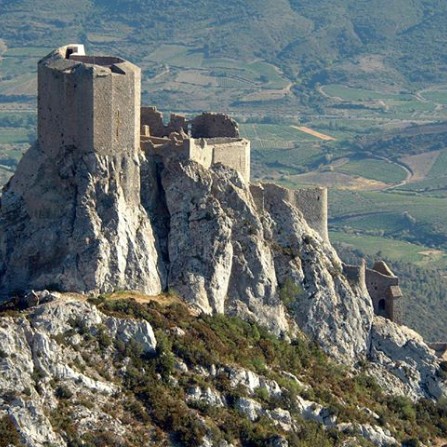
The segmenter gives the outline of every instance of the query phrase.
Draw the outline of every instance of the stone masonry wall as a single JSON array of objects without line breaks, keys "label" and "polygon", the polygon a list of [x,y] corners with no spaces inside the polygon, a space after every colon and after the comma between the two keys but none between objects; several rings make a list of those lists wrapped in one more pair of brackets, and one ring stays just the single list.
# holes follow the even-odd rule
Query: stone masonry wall
[{"label": "stone masonry wall", "polygon": [[207,140],[203,139],[189,139],[184,142],[185,146],[186,145],[188,157],[191,160],[195,161],[205,167],[210,168],[213,162],[213,146],[208,144]]},{"label": "stone masonry wall", "polygon": [[349,281],[357,286],[362,289],[366,289],[366,263],[363,259],[360,265],[353,265],[343,264],[343,274],[347,277]]},{"label": "stone masonry wall", "polygon": [[287,201],[301,211],[309,226],[316,231],[325,242],[329,242],[327,226],[327,190],[324,188],[313,188],[298,190],[292,190],[284,188],[274,184],[266,183],[258,185],[250,185],[251,191],[258,209],[263,209],[265,200],[274,203],[277,201]]},{"label": "stone masonry wall", "polygon": [[[366,269],[366,284],[373,303],[375,313],[378,315],[383,316],[392,320],[394,316],[394,304],[392,299],[388,299],[388,291],[390,286],[398,286],[398,278],[394,276],[388,276],[376,271],[372,269]],[[381,300],[384,300],[384,308],[380,306]]]},{"label": "stone masonry wall", "polygon": [[198,116],[191,121],[191,136],[194,138],[215,138],[219,137],[238,138],[240,137],[238,125],[235,120],[224,114],[220,113],[211,113],[207,112]]},{"label": "stone masonry wall", "polygon": [[327,189],[319,187],[317,188],[310,188],[295,190],[294,192],[295,200],[295,204],[303,214],[310,227],[317,231],[323,239],[327,242],[329,241],[328,230],[327,224],[328,220],[327,207],[328,209],[327,198]]},{"label": "stone masonry wall", "polygon": [[226,138],[224,139],[208,139],[207,141],[208,145],[213,147],[213,164],[217,163],[221,163],[229,167],[234,169],[240,173],[246,182],[250,182],[250,142],[245,139]]},{"label": "stone masonry wall", "polygon": [[72,60],[65,57],[68,47],[62,47],[40,61],[38,67],[38,88],[41,93],[38,97],[38,139],[40,147],[52,158],[64,147],[73,146],[81,153],[95,152],[100,154],[109,155],[131,150],[138,150],[140,137],[140,68],[119,58],[111,58],[118,61],[112,65],[94,65],[77,60],[75,55]]},{"label": "stone masonry wall", "polygon": [[149,135],[156,137],[168,137],[173,132],[181,132],[179,131],[187,132],[187,123],[185,118],[183,115],[171,114],[169,123],[165,125],[163,121],[163,115],[156,107],[150,106],[152,107],[143,106],[141,109],[141,121],[140,126],[149,126]]}]

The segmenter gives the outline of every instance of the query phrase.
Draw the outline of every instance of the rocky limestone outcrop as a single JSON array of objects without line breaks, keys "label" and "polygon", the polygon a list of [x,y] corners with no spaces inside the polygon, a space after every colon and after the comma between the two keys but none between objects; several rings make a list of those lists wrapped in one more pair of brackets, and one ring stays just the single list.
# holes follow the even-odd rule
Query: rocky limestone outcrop
[{"label": "rocky limestone outcrop", "polygon": [[295,311],[294,315],[301,329],[317,341],[325,351],[342,360],[348,361],[367,351],[368,341],[373,315],[373,310],[367,290],[348,282],[342,273],[341,262],[331,245],[324,242],[318,234],[309,227],[299,210],[286,201],[278,199],[278,190],[284,189],[273,185],[267,185],[264,203],[263,222],[265,237],[271,242],[279,284],[284,286],[291,281],[297,285],[296,291],[293,297]]},{"label": "rocky limestone outcrop", "polygon": [[348,364],[365,357],[371,360],[379,375],[390,378],[388,387],[390,391],[413,396],[438,398],[445,393],[445,387],[437,374],[438,360],[419,336],[408,329],[374,315],[371,300],[364,285],[350,282],[343,274],[341,262],[333,248],[308,226],[300,211],[285,200],[278,200],[279,187],[266,185],[263,210],[258,208],[249,189],[236,172],[219,165],[207,170],[192,162],[186,163],[172,162],[162,170],[162,183],[166,205],[170,218],[170,235],[167,250],[170,263],[168,281],[189,303],[208,313],[221,312],[238,314],[267,326],[277,333],[286,330],[288,323],[283,305],[279,299],[281,289],[289,287],[293,306],[289,309],[298,326],[337,360]]},{"label": "rocky limestone outcrop", "polygon": [[63,147],[54,158],[48,156],[36,143],[23,157],[15,174],[3,190],[0,212],[0,297],[19,291],[46,288],[67,291],[109,291],[117,289],[134,288],[150,293],[160,293],[162,279],[158,271],[158,256],[150,222],[140,203],[139,186],[139,162],[137,156],[130,154],[110,156],[100,155],[94,152],[81,154],[73,147]]},{"label": "rocky limestone outcrop", "polygon": [[32,309],[28,316],[18,318],[2,317],[0,321],[1,372],[0,377],[0,415],[7,414],[19,430],[25,444],[31,446],[44,445],[65,446],[66,444],[55,430],[55,422],[58,406],[57,397],[77,396],[79,401],[83,400],[92,401],[88,408],[81,406],[75,406],[76,418],[81,432],[89,432],[92,426],[99,426],[102,420],[111,432],[121,436],[126,432],[121,422],[112,418],[95,406],[107,403],[120,390],[110,376],[106,378],[98,374],[98,369],[89,367],[86,356],[91,356],[92,362],[105,363],[105,359],[90,351],[86,337],[97,337],[100,333],[104,336],[127,343],[132,340],[140,345],[144,351],[151,353],[155,352],[156,342],[151,326],[146,321],[126,320],[106,316],[88,303],[74,299],[63,299],[55,297],[55,300]]},{"label": "rocky limestone outcrop", "polygon": [[289,327],[280,291],[290,283],[296,284],[299,291],[288,298],[295,302],[295,316],[300,327],[324,346],[325,350],[351,362],[357,355],[366,353],[373,312],[368,292],[354,287],[341,274],[341,263],[332,247],[324,242],[315,231],[310,228],[297,208],[267,192],[264,209],[259,210],[248,187],[236,172],[219,165],[208,170],[193,162],[170,162],[161,172],[162,193],[151,200],[164,201],[169,220],[169,236],[167,240],[166,257],[169,261],[168,284],[192,305],[207,313],[221,312],[238,314],[259,322],[277,333],[285,332]]},{"label": "rocky limestone outcrop", "polygon": [[272,252],[268,243],[264,237],[264,230],[248,188],[237,173],[221,166],[208,170],[193,162],[185,163],[172,162],[162,172],[162,183],[170,216],[169,257],[169,285],[191,304],[196,306],[206,313],[233,311],[247,316],[268,326],[277,333],[286,331],[288,327],[284,310],[277,293],[277,283]]},{"label": "rocky limestone outcrop", "polygon": [[[151,406],[143,410],[138,401],[130,397],[129,386],[136,376],[143,377],[152,369],[151,365],[166,354],[156,350],[157,343],[151,325],[143,319],[119,318],[106,315],[80,296],[44,293],[47,302],[15,313],[0,313],[0,418],[5,417],[14,424],[26,445],[31,446],[48,444],[62,447],[71,444],[66,440],[108,432],[107,445],[127,445],[123,440],[135,434],[136,425],[144,412],[152,415]],[[203,364],[187,365],[184,359],[171,352],[173,362],[169,377],[154,374],[149,380],[155,385],[157,380],[165,380],[165,385],[173,388],[173,395],[179,397],[178,408],[205,409],[208,416],[232,409],[252,423],[268,421],[283,435],[301,433],[303,421],[312,421],[325,429],[336,430],[353,439],[353,445],[359,445],[359,439],[366,439],[378,446],[396,445],[395,430],[370,409],[358,406],[356,410],[340,394],[332,397],[340,408],[346,407],[364,422],[347,423],[339,419],[333,407],[322,404],[314,393],[316,384],[307,383],[308,376],[297,377],[288,371],[277,371],[276,380],[268,377],[274,370],[269,368],[257,373],[238,364]],[[416,334],[379,318],[374,324],[373,347],[385,357],[374,361],[375,369],[368,368],[371,374],[380,372],[384,378],[393,377],[401,386],[394,387],[393,381],[385,385],[389,391],[417,396],[424,395],[423,380],[432,386],[431,377],[436,372],[429,369],[430,351],[424,352],[424,346]],[[392,367],[404,370],[414,360],[412,374],[419,373],[411,383],[405,384],[385,362],[394,362]],[[164,333],[180,339],[194,332],[195,328],[191,325],[169,327],[169,322]],[[230,445],[214,439],[207,421],[195,413],[207,431],[201,445]],[[115,304],[111,305],[113,309],[125,309],[125,304]],[[139,393],[138,381],[134,383],[133,393]],[[397,354],[393,350],[401,353],[401,363],[396,360]],[[138,428],[147,434],[148,427],[144,425]],[[136,351],[127,350],[127,346],[139,347]],[[411,354],[412,349],[419,351],[418,357]],[[135,439],[128,445],[140,445]],[[290,381],[295,383],[291,394]],[[288,379],[282,383],[281,377]]]},{"label": "rocky limestone outcrop", "polygon": [[416,399],[422,396],[437,399],[447,395],[447,384],[439,378],[439,360],[432,349],[427,346],[420,335],[407,327],[396,324],[382,317],[375,316],[371,333],[371,344],[368,357],[371,362],[371,373],[382,387],[394,394],[401,394]]},{"label": "rocky limestone outcrop", "polygon": [[[22,159],[16,173],[3,191],[0,210],[0,294],[6,296],[18,290],[41,289],[47,288],[82,292],[133,289],[152,294],[171,288],[193,307],[204,313],[231,313],[258,322],[279,335],[288,336],[299,328],[320,344],[324,350],[340,361],[351,365],[366,356],[396,383],[395,389],[408,390],[415,396],[440,397],[445,391],[437,375],[438,361],[423,342],[404,330],[388,329],[374,319],[372,303],[366,288],[344,277],[340,260],[330,244],[308,225],[300,210],[288,201],[285,189],[274,185],[264,185],[262,207],[250,188],[236,171],[218,164],[208,169],[192,161],[160,162],[141,153],[100,154],[93,152],[78,153],[74,147],[64,147],[51,159],[35,144]],[[124,334],[125,327],[107,328]]]},{"label": "rocky limestone outcrop", "polygon": [[373,426],[369,424],[360,424],[344,423],[338,425],[337,428],[341,431],[345,433],[358,434],[372,443],[376,446],[380,447],[387,446],[385,447],[397,446],[401,444],[393,437],[392,437],[388,430],[385,430],[381,427],[377,426]]}]

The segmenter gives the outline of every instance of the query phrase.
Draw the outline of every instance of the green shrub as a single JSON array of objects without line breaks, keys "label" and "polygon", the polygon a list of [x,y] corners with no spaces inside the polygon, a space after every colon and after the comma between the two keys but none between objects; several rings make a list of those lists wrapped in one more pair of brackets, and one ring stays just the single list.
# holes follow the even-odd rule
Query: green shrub
[{"label": "green shrub", "polygon": [[91,432],[87,433],[82,436],[82,447],[107,447],[111,446],[118,447],[125,447],[130,445],[120,437],[112,433],[98,430],[98,431]]},{"label": "green shrub", "polygon": [[416,412],[415,407],[413,403],[409,398],[402,396],[394,396],[389,399],[388,404],[388,408],[392,411],[397,414],[399,418],[410,421],[415,421],[416,417]]},{"label": "green shrub", "polygon": [[96,338],[99,345],[102,350],[107,349],[112,343],[112,339],[108,333],[108,332],[107,328],[103,325],[98,325],[97,328]]},{"label": "green shrub", "polygon": [[264,387],[259,387],[255,389],[255,394],[257,398],[264,402],[268,402],[270,398],[270,396],[267,389]]},{"label": "green shrub", "polygon": [[72,397],[73,396],[73,392],[65,385],[60,385],[56,388],[55,392],[55,396],[60,399],[68,399]]},{"label": "green shrub", "polygon": [[196,446],[201,443],[206,433],[206,430],[204,425],[176,394],[174,390],[170,389],[159,384],[153,383],[143,389],[139,394],[141,400],[146,407],[154,422],[166,431],[173,432],[176,439],[184,445],[189,446]]},{"label": "green shrub", "polygon": [[159,330],[156,333],[157,346],[156,350],[157,354],[156,358],[154,360],[156,364],[155,368],[157,373],[159,373],[165,381],[173,372],[174,368],[175,360],[174,356],[172,352],[172,343],[163,331]]},{"label": "green shrub", "polygon": [[0,418],[0,447],[7,447],[10,445],[16,446],[20,446],[24,445],[21,441],[20,436],[16,428],[11,420],[8,416],[4,416]]},{"label": "green shrub", "polygon": [[289,311],[294,311],[294,305],[297,300],[304,292],[302,286],[294,281],[290,278],[287,278],[284,283],[280,288],[279,293],[279,297],[282,302]]}]

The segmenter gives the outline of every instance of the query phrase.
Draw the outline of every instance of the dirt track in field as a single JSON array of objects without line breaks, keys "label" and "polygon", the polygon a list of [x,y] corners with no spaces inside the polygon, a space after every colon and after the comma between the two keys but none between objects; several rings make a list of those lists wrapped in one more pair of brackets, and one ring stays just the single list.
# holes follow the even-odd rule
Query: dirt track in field
[{"label": "dirt track in field", "polygon": [[303,126],[290,126],[305,133],[309,134],[318,138],[325,141],[333,141],[337,140],[335,138],[330,136],[311,129],[307,127]]}]

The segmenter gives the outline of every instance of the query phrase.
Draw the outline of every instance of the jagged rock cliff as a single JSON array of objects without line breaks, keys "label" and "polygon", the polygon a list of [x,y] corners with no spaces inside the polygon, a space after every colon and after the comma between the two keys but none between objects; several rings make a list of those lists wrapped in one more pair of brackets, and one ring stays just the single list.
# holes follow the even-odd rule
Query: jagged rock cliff
[{"label": "jagged rock cliff", "polygon": [[[192,161],[174,161],[160,165],[141,154],[138,158],[114,157],[94,154],[80,155],[75,151],[65,152],[57,159],[49,159],[35,144],[25,156],[3,193],[0,212],[1,258],[1,282],[3,295],[15,290],[52,288],[80,292],[134,289],[153,294],[170,289],[175,290],[187,303],[205,313],[231,313],[261,323],[277,334],[292,334],[298,326],[336,359],[351,364],[365,357],[374,360],[379,376],[387,370],[402,391],[415,396],[440,397],[444,387],[437,378],[438,360],[417,335],[374,316],[371,301],[365,288],[344,278],[340,260],[332,247],[310,228],[299,209],[284,199],[285,190],[275,185],[265,185],[262,207],[238,173],[221,165],[207,169]],[[283,303],[285,294],[289,311]]]},{"label": "jagged rock cliff", "polygon": [[[335,252],[308,225],[298,209],[280,198],[281,187],[266,187],[263,210],[256,205],[248,186],[235,171],[218,165],[208,170],[194,162],[174,161],[160,167],[141,153],[139,158],[78,153],[74,150],[61,152],[57,159],[51,159],[35,144],[23,158],[14,177],[4,189],[0,212],[1,261],[0,278],[2,295],[22,290],[46,288],[82,292],[133,289],[155,294],[170,288],[175,290],[189,303],[204,312],[232,312],[260,322],[278,334],[286,332],[290,327],[279,291],[291,282],[299,286],[295,295],[288,298],[296,302],[296,319],[301,327],[330,351],[350,361],[367,351],[372,318],[372,307],[367,292],[350,285],[341,272],[341,264]],[[139,190],[140,170],[145,174],[141,176],[141,194],[136,194]]]},{"label": "jagged rock cliff", "polygon": [[139,179],[139,164],[136,154],[109,156],[94,153],[82,154],[72,147],[67,147],[55,157],[48,156],[37,143],[23,156],[15,174],[4,189],[1,199],[0,222],[0,294],[4,295],[31,289],[53,289],[75,291],[109,291],[117,289],[134,288],[150,293],[161,292],[161,280],[157,268],[158,256],[149,219],[140,203],[139,186],[135,179]]}]

